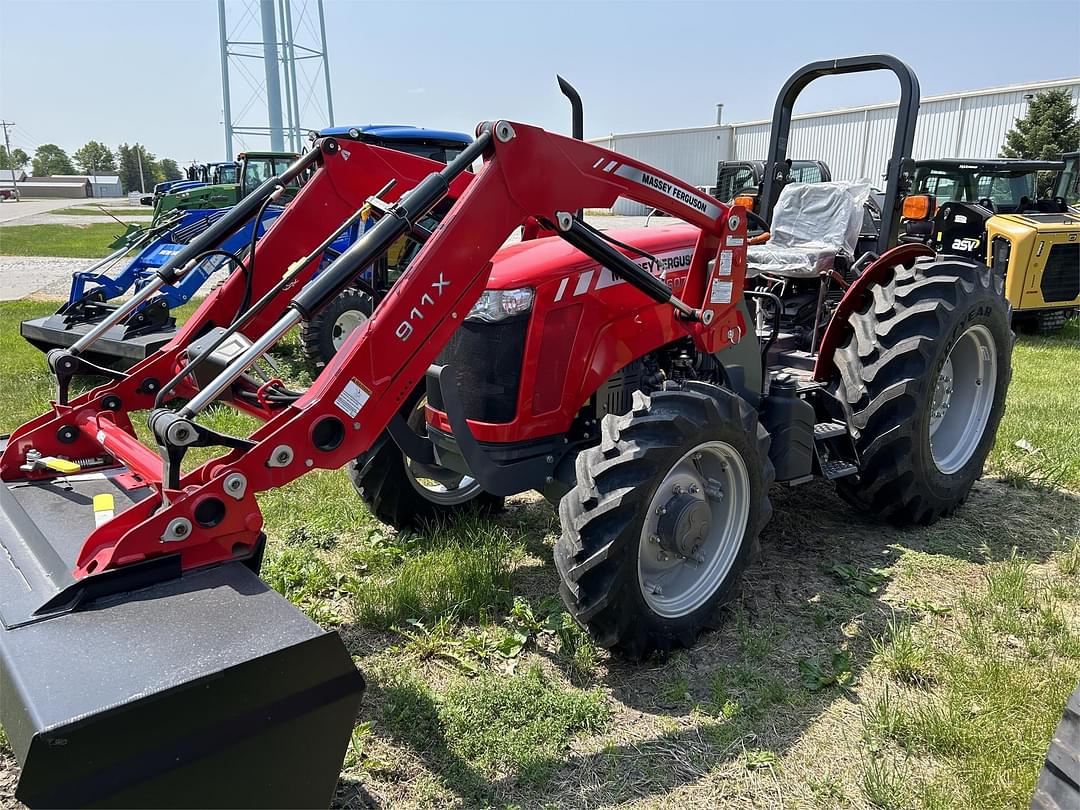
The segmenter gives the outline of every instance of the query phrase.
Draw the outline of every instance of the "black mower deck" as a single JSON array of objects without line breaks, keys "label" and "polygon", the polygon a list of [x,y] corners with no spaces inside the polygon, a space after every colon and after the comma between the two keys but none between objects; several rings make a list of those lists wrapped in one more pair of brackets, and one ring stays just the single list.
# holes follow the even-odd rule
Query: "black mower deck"
[{"label": "black mower deck", "polygon": [[84,602],[68,612],[35,613],[36,607],[73,582],[70,571],[82,542],[94,527],[93,495],[110,493],[118,512],[150,491],[122,487],[114,473],[84,474],[42,483],[0,483],[0,721],[22,768],[16,796],[30,806],[327,807],[365,685],[337,633],[326,633],[266,584],[243,562],[227,563]]},{"label": "black mower deck", "polygon": [[[96,362],[122,362],[130,365],[142,360],[169,342],[176,334],[175,326],[144,334],[126,336],[126,326],[120,325],[112,328],[94,342],[92,351],[87,353],[88,358]],[[20,334],[35,347],[46,352],[54,348],[68,348],[87,333],[96,324],[92,321],[67,325],[63,316],[54,314],[24,321],[20,325]]]}]

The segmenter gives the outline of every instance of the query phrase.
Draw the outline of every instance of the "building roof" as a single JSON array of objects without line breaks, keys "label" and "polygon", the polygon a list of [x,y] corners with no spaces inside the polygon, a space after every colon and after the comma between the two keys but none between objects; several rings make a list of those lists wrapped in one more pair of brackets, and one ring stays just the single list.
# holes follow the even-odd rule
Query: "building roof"
[{"label": "building roof", "polygon": [[55,176],[31,176],[24,181],[25,184],[42,185],[47,185],[55,187],[84,185],[90,182],[88,177],[82,176],[68,176],[59,175]]},{"label": "building roof", "polygon": [[80,174],[78,175],[53,175],[52,178],[59,179],[70,179],[87,180],[95,184],[114,184],[119,183],[119,175],[107,174],[85,175]]},{"label": "building roof", "polygon": [[1061,160],[1037,160],[1015,159],[942,158],[921,160],[916,162],[917,167],[938,168],[946,170],[951,169],[974,169],[992,172],[1016,172],[1057,171],[1065,167]]},{"label": "building roof", "polygon": [[[920,104],[957,99],[977,97],[997,94],[1030,91],[1043,91],[1080,84],[1080,76],[1039,82],[1032,82],[927,96],[920,98]],[[772,123],[770,118],[700,126],[622,133],[613,133],[603,136],[588,138],[586,142],[595,143],[606,141],[614,137],[621,138],[714,130],[718,131],[727,128],[739,128]],[[890,101],[855,106],[829,109],[793,115],[791,121],[870,110],[886,109],[897,106],[898,101]]]}]

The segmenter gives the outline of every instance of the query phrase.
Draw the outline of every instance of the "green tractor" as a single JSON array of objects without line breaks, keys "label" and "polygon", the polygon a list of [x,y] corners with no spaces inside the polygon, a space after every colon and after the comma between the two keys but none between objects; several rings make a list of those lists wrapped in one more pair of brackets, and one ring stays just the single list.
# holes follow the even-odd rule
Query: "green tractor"
[{"label": "green tractor", "polygon": [[154,217],[155,222],[164,214],[174,209],[211,209],[232,207],[263,181],[278,174],[298,158],[298,154],[291,152],[249,151],[238,155],[239,166],[216,164],[213,178],[216,182],[210,185],[198,186],[162,196],[155,202]]},{"label": "green tractor", "polygon": [[[109,246],[110,250],[134,246],[143,236],[148,228],[173,227],[181,222],[180,212],[199,210],[215,210],[233,207],[263,181],[280,173],[299,156],[294,152],[250,151],[238,155],[238,161],[196,166],[196,177],[204,177],[211,182],[205,185],[185,186],[181,190],[144,198],[144,204],[153,204],[153,217],[149,226],[129,224],[125,232],[117,237]],[[286,192],[286,198],[291,197],[298,186],[294,183]]]}]

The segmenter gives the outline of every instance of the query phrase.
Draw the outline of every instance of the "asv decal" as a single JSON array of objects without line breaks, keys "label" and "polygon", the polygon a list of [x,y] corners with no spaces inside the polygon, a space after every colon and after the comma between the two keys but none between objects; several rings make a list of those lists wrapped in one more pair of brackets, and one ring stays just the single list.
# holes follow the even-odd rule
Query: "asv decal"
[{"label": "asv decal", "polygon": [[419,302],[411,309],[407,318],[401,322],[395,331],[396,336],[402,341],[407,341],[414,331],[414,322],[424,319],[426,309],[434,305],[437,298],[442,297],[443,289],[451,283],[445,280],[441,271],[438,280],[430,284],[436,291],[436,297],[432,296],[430,292],[425,292],[420,298]]},{"label": "asv decal", "polygon": [[980,244],[980,240],[977,238],[957,238],[952,244],[951,249],[958,251],[973,251],[977,250]]}]

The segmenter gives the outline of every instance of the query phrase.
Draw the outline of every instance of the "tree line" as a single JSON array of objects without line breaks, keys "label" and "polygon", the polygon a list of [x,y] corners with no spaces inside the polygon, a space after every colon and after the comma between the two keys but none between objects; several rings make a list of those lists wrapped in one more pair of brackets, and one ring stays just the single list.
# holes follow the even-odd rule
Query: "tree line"
[{"label": "tree line", "polygon": [[175,160],[168,158],[159,159],[140,144],[120,144],[115,151],[95,140],[91,140],[70,155],[56,144],[42,144],[36,149],[32,158],[23,150],[17,147],[9,151],[0,143],[0,170],[8,169],[23,170],[30,165],[34,176],[82,174],[90,175],[113,174],[119,175],[123,192],[150,190],[159,181],[183,179],[184,174]]}]

